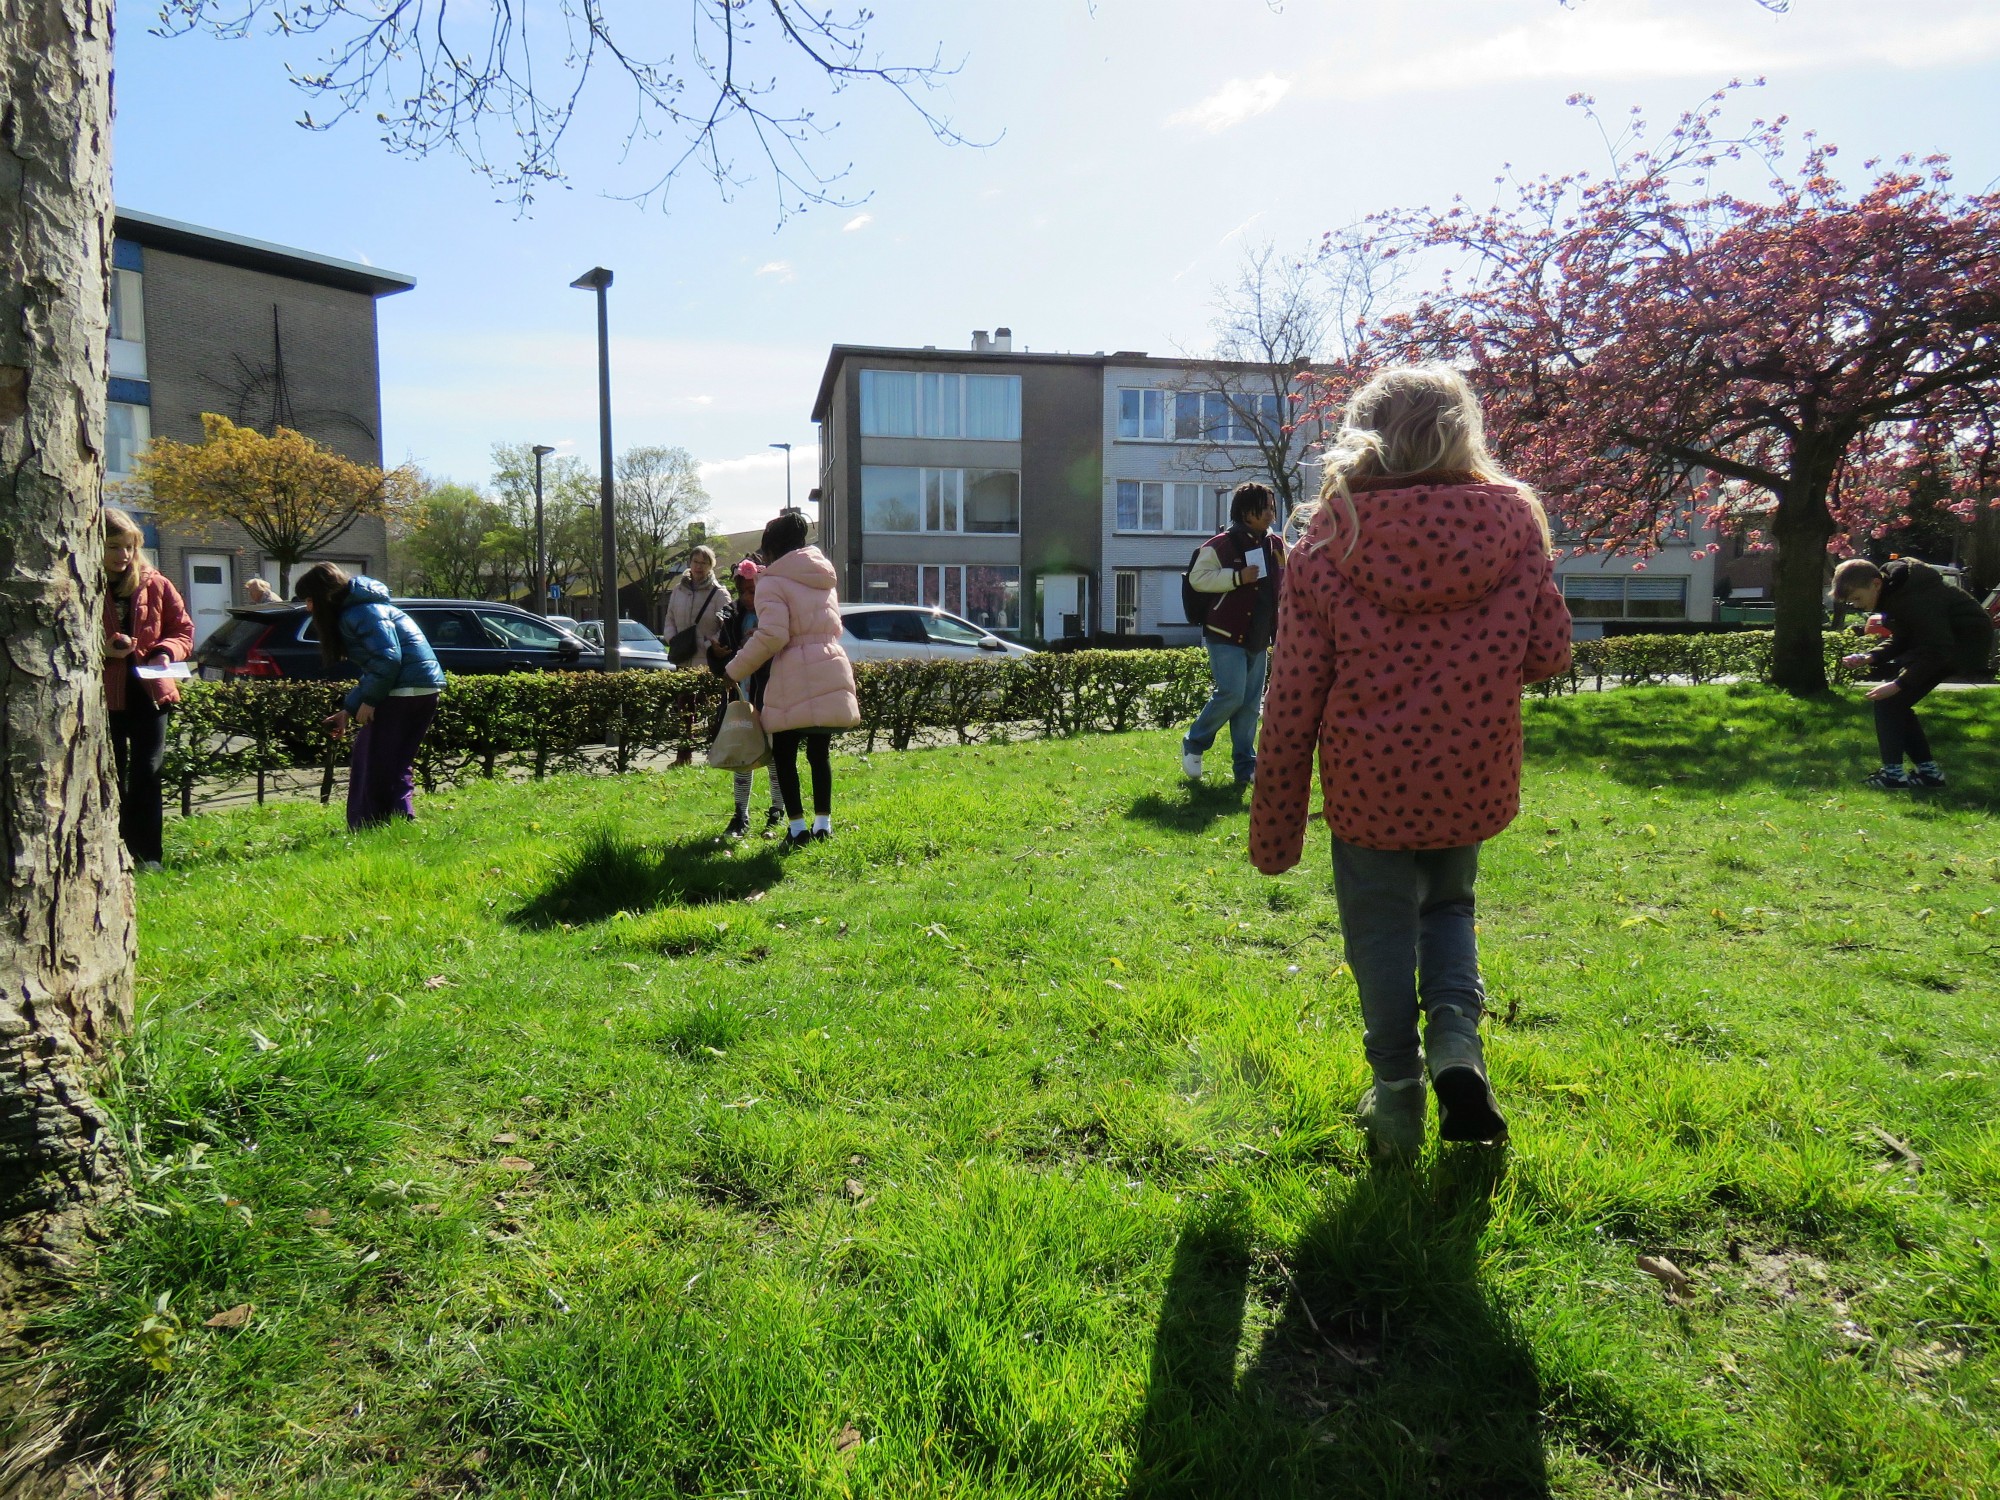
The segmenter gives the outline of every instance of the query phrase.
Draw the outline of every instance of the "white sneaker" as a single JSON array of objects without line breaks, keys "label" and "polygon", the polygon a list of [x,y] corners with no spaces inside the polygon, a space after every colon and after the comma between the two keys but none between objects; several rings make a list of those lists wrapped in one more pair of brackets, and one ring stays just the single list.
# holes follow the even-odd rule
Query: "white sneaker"
[{"label": "white sneaker", "polygon": [[1183,773],[1190,780],[1201,780],[1203,773],[1203,755],[1195,753],[1184,753],[1181,759]]}]

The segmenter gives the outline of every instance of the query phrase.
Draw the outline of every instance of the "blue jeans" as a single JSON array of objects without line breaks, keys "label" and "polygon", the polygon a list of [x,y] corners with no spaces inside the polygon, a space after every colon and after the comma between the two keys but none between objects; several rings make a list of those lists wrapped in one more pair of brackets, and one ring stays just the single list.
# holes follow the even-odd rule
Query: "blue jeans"
[{"label": "blue jeans", "polygon": [[1230,729],[1234,778],[1239,782],[1251,779],[1256,765],[1256,740],[1269,657],[1268,650],[1251,650],[1227,642],[1206,641],[1213,681],[1212,695],[1183,740],[1184,754],[1205,754],[1216,739],[1226,721]]},{"label": "blue jeans", "polygon": [[1421,851],[1378,851],[1333,839],[1334,883],[1347,961],[1359,991],[1366,1054],[1378,1082],[1422,1077],[1418,1024],[1420,1003],[1431,1033],[1474,1032],[1486,1004],[1477,955],[1474,894],[1480,845]]}]

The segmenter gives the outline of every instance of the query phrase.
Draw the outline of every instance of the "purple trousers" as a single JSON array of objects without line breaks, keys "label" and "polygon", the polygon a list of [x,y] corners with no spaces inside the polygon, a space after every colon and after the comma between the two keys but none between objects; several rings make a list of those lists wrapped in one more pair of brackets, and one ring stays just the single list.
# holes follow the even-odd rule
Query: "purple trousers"
[{"label": "purple trousers", "polygon": [[351,831],[387,822],[394,813],[414,819],[414,760],[421,740],[434,718],[438,702],[436,693],[413,697],[391,697],[377,707],[371,723],[355,731],[347,803],[347,822]]}]

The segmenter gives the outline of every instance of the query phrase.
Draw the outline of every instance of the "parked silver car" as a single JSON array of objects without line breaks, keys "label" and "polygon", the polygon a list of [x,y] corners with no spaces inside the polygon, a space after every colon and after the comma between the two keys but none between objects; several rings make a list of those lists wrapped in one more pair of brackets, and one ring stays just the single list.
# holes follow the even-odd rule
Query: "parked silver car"
[{"label": "parked silver car", "polygon": [[[619,622],[620,667],[659,670],[673,670],[664,642],[642,623],[636,620],[621,618]],[[601,650],[603,639],[602,621],[583,621],[574,630],[583,639]]]},{"label": "parked silver car", "polygon": [[855,662],[889,660],[978,660],[1001,661],[1035,654],[1031,649],[988,632],[959,617],[931,607],[881,604],[841,604],[844,627],[842,645]]}]

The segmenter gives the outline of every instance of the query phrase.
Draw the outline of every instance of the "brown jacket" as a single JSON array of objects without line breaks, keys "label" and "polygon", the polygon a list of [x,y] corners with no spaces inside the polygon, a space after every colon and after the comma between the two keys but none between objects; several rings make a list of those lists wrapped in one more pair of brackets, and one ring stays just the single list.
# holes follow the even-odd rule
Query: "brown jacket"
[{"label": "brown jacket", "polygon": [[[171,679],[139,679],[133,673],[135,666],[185,660],[193,650],[193,624],[177,591],[164,575],[147,566],[131,599],[123,600],[107,590],[103,618],[107,651],[104,664],[104,683],[108,710],[116,711],[127,707],[133,685],[143,688],[154,707],[164,708],[179,702],[178,685]],[[131,635],[135,647],[128,657],[116,658],[109,655],[110,636],[121,633]],[[129,608],[129,626],[124,623]]]}]

